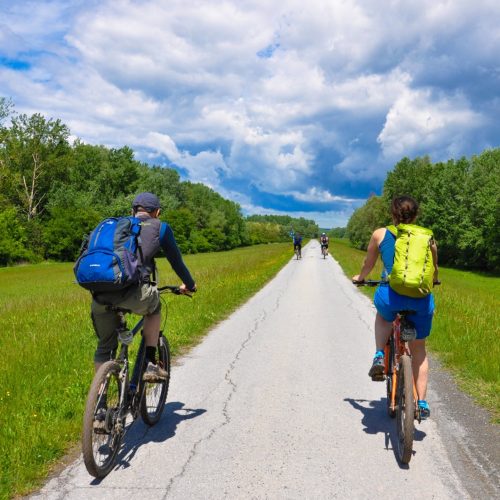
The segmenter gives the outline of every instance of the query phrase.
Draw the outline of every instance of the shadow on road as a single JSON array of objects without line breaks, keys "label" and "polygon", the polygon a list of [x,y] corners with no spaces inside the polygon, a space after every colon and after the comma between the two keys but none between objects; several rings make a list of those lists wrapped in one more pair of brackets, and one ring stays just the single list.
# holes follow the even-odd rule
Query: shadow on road
[{"label": "shadow on road", "polygon": [[[371,434],[376,434],[380,433],[384,434],[386,450],[392,450],[397,461],[397,440],[396,421],[388,416],[386,398],[377,401],[372,400],[345,398],[344,401],[347,401],[355,409],[362,413],[362,417],[361,422],[364,426],[364,432]],[[414,441],[422,441],[427,434],[415,428]],[[401,469],[409,469],[408,465],[402,464],[398,463]]]},{"label": "shadow on road", "polygon": [[183,402],[170,402],[166,404],[161,420],[154,427],[148,427],[141,420],[135,423],[128,433],[126,434],[123,447],[117,458],[117,468],[128,468],[136,453],[140,446],[144,445],[150,442],[163,442],[175,436],[177,426],[183,421],[192,419],[201,415],[207,411],[206,409],[195,409],[185,408]]}]

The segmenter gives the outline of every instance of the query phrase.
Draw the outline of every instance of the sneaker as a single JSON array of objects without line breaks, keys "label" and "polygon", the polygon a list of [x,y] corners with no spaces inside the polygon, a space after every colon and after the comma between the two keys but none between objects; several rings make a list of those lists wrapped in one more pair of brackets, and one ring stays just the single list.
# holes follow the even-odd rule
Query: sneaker
[{"label": "sneaker", "polygon": [[149,361],[143,376],[143,380],[146,382],[156,383],[161,382],[167,379],[168,374],[165,370]]},{"label": "sneaker", "polygon": [[369,371],[368,375],[372,378],[373,381],[385,381],[385,373],[384,375],[385,367],[384,356],[379,355],[374,357],[372,366]]},{"label": "sneaker", "polygon": [[427,401],[423,400],[419,400],[418,403],[418,407],[420,412],[420,416],[421,420],[426,420],[430,415],[430,409],[428,404]]}]

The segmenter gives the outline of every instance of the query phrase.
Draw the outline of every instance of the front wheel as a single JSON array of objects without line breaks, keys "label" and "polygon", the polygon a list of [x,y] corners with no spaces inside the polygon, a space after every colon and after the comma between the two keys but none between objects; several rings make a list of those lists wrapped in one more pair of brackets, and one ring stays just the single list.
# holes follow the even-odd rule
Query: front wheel
[{"label": "front wheel", "polygon": [[165,370],[168,374],[166,379],[158,383],[145,383],[144,391],[141,403],[141,415],[145,423],[151,426],[157,423],[160,419],[164,408],[169,386],[170,374],[170,351],[167,339],[161,334],[158,342],[159,366]]},{"label": "front wheel", "polygon": [[413,393],[413,384],[411,358],[407,355],[402,355],[400,361],[400,366],[398,380],[398,402],[396,414],[397,420],[398,457],[403,464],[409,464],[412,454],[414,431],[414,415],[415,403]]},{"label": "front wheel", "polygon": [[115,425],[120,412],[120,403],[121,385],[119,376],[120,372],[120,365],[115,361],[108,361],[101,366],[94,377],[87,398],[83,422],[82,441],[82,450],[85,465],[89,474],[97,478],[103,478],[109,473],[114,465],[115,459],[120,446],[123,433],[119,426]]}]

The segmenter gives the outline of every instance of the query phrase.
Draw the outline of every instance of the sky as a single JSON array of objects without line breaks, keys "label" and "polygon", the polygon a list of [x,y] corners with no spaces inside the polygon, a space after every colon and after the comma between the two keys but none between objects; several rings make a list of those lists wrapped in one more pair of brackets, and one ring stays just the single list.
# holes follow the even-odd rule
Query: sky
[{"label": "sky", "polygon": [[204,183],[241,206],[244,214],[287,214],[314,220],[323,228],[344,226],[355,208],[360,207],[371,194],[380,194],[386,174],[402,158],[428,155],[435,162],[477,154],[500,144],[500,3],[496,0],[307,0],[134,0],[0,0],[0,95],[13,101],[17,113],[41,113],[48,118],[61,119],[81,141],[113,147],[131,146],[140,161],[175,168],[184,180]]}]

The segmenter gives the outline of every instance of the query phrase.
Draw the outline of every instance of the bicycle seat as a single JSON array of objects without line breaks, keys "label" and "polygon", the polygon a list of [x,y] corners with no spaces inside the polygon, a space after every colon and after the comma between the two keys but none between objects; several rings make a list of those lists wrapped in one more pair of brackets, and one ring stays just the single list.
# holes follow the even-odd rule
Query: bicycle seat
[{"label": "bicycle seat", "polygon": [[[407,318],[406,315],[400,312],[401,319],[400,322],[400,336],[402,341],[409,342],[415,340],[417,336],[417,332],[415,326],[412,321]],[[405,311],[406,314],[414,313],[416,311]]]}]

